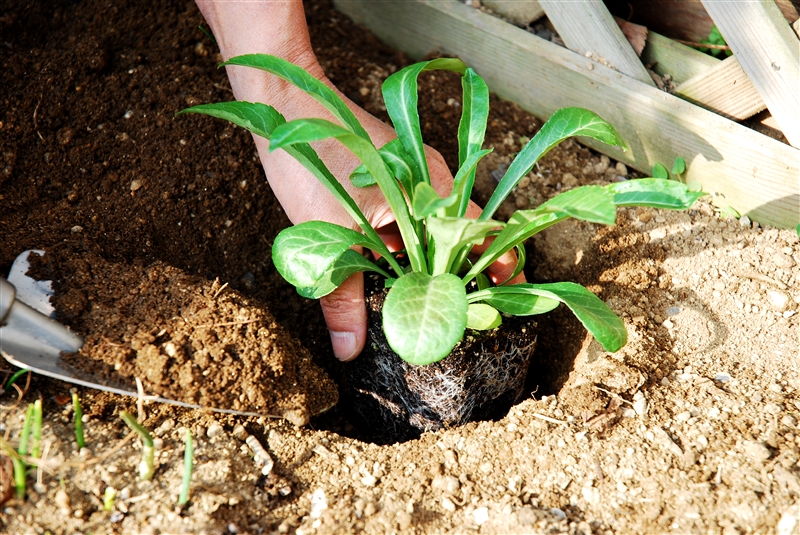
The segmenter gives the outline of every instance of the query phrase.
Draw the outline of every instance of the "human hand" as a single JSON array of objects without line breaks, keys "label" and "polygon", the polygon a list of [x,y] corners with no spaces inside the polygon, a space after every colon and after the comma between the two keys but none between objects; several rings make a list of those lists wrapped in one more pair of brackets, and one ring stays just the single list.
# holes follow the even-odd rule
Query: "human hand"
[{"label": "human hand", "polygon": [[[324,74],[311,48],[301,2],[230,3],[197,0],[217,39],[224,59],[245,53],[260,52],[275,54],[301,66],[335,90]],[[323,220],[357,230],[357,225],[323,185],[300,164],[283,151],[269,152],[269,142],[264,138],[253,136],[270,186],[293,224],[311,220]],[[367,321],[363,273],[352,276],[330,294],[320,300],[330,335],[335,356],[342,361],[352,360],[361,352],[366,341]],[[277,77],[247,67],[228,67],[228,74],[235,97],[240,100],[269,102],[288,119],[316,117],[332,120],[332,116],[321,104],[305,93]],[[325,140],[312,145],[328,168],[353,198],[369,221],[392,251],[403,247],[391,210],[378,188],[355,188],[347,178],[361,162],[336,140]],[[396,137],[395,131],[339,93],[369,134],[375,146],[380,147]],[[440,153],[426,148],[432,186],[441,195],[449,195],[454,180]],[[496,282],[503,282],[514,270],[517,258],[508,253],[489,268],[488,275]],[[478,217],[481,209],[472,202],[467,211],[467,217]],[[525,279],[520,275],[513,282],[521,282]]]}]

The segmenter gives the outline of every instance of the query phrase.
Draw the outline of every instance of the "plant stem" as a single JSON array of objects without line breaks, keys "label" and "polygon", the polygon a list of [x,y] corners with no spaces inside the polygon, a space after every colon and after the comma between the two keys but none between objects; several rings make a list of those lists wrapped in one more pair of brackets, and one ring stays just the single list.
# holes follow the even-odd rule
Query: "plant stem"
[{"label": "plant stem", "polygon": [[139,472],[142,480],[148,480],[152,479],[154,472],[154,445],[152,437],[148,431],[137,421],[133,415],[125,411],[121,411],[120,416],[128,426],[139,434],[142,441],[142,460],[139,466]]},{"label": "plant stem", "polygon": [[82,419],[83,415],[81,405],[77,393],[72,393],[72,399],[74,414],[74,422],[76,442],[79,450],[85,447],[85,441],[83,424]]},{"label": "plant stem", "polygon": [[185,506],[189,499],[189,494],[190,484],[193,466],[193,457],[194,451],[191,431],[186,427],[185,434],[185,444],[184,467],[181,490],[178,503],[181,508]]}]

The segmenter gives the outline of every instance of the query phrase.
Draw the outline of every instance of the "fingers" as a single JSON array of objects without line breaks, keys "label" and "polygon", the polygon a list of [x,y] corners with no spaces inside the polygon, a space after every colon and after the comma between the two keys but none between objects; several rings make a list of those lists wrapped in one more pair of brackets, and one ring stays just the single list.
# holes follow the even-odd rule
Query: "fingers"
[{"label": "fingers", "polygon": [[364,297],[364,285],[363,274],[357,273],[349,278],[333,292],[320,300],[325,319],[331,338],[334,354],[339,361],[349,361],[355,358],[362,350],[366,340],[367,322],[366,307]]}]

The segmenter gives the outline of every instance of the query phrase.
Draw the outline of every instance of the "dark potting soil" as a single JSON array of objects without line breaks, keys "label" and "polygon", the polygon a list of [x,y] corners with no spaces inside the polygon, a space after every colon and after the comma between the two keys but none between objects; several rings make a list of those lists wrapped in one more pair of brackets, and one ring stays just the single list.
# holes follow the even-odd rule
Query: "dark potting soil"
[{"label": "dark potting soil", "polygon": [[[305,406],[311,415],[334,399],[327,382],[307,364],[307,356],[336,380],[341,377],[341,366],[335,361],[318,303],[303,299],[275,272],[270,255],[272,239],[289,223],[269,188],[249,134],[224,122],[197,116],[174,117],[174,113],[194,103],[230,100],[231,92],[213,43],[197,27],[205,23],[193,3],[169,1],[116,4],[89,0],[78,2],[9,2],[0,15],[0,43],[7,43],[0,72],[0,233],[0,272],[5,274],[18,253],[35,248],[47,250],[53,277],[58,282],[60,318],[90,341],[79,358],[85,367],[92,358],[102,375],[141,376],[146,394],[158,393],[190,402],[208,401],[214,406],[279,412],[287,407]],[[380,96],[382,79],[410,62],[334,10],[328,1],[318,0],[305,5],[313,44],[325,71],[338,87],[372,113],[388,121]],[[461,88],[457,75],[425,72],[420,79],[420,111],[424,140],[442,153],[452,168],[457,165],[457,132]],[[491,173],[504,165],[539,124],[512,104],[492,98],[486,143],[496,148],[479,170],[475,198],[484,202],[496,183]],[[301,391],[264,386],[253,402],[229,379],[255,373],[241,355],[258,355],[267,350],[278,363],[293,363],[299,374],[320,379],[298,385]],[[188,373],[178,371],[189,361],[167,355],[163,328],[180,340],[174,346],[216,346],[220,359],[205,359],[210,368],[191,371],[197,386],[186,389]],[[257,322],[215,329],[215,334],[199,332],[201,322],[178,322],[172,312],[184,308],[221,315],[210,323]],[[334,411],[328,419],[314,424],[347,432],[343,411]],[[516,198],[517,206],[540,202],[544,192],[531,186]],[[572,148],[569,165],[580,168],[592,157],[587,150]],[[257,333],[266,327],[277,341],[262,341]],[[227,288],[214,300],[217,278]],[[184,281],[187,295],[170,281]],[[235,302],[248,310],[246,314],[235,313]],[[229,335],[238,337],[230,349],[225,344]],[[157,366],[146,366],[148,353],[155,358]],[[515,201],[506,202],[506,214]]]},{"label": "dark potting soil", "polygon": [[360,431],[361,438],[379,443],[390,443],[418,438],[422,432],[461,425],[471,421],[502,417],[523,394],[529,364],[536,345],[536,323],[530,318],[506,318],[498,328],[486,331],[467,330],[464,338],[445,359],[423,367],[405,363],[389,346],[382,329],[382,310],[387,291],[382,288],[382,278],[370,274],[365,281],[368,318],[368,339],[364,350],[358,358],[345,365],[344,404]]}]

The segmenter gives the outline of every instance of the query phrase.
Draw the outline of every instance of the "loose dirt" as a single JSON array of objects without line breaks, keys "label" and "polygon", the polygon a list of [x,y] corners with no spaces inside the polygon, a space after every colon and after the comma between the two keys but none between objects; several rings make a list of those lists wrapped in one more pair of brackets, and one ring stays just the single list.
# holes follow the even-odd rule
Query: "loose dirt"
[{"label": "loose dirt", "polygon": [[[270,416],[293,408],[312,415],[331,405],[343,370],[333,357],[318,304],[301,299],[276,273],[270,260],[270,241],[288,222],[271,193],[248,133],[209,118],[172,115],[189,104],[230,99],[229,87],[193,2],[111,4],[91,0],[75,3],[6,3],[0,11],[1,84],[0,129],[0,274],[23,249],[41,248],[60,295],[55,301],[62,319],[90,341],[79,359],[124,354],[134,363],[113,371],[119,380],[143,379],[146,394],[157,393],[165,373],[199,403],[205,395],[265,415],[244,417],[145,402],[140,419],[155,434],[157,471],[152,482],[137,481],[140,446],[118,417],[119,410],[137,411],[137,399],[76,388],[84,407],[87,448],[76,451],[68,384],[34,376],[20,403],[14,390],[0,396],[3,440],[16,447],[27,403],[41,397],[44,407],[41,471],[30,473],[27,500],[9,499],[0,510],[0,529],[10,533],[466,533],[797,532],[800,528],[799,332],[800,243],[794,231],[764,228],[747,220],[724,219],[704,200],[685,214],[625,208],[611,228],[573,221],[551,228],[530,242],[528,278],[539,282],[569,280],[587,285],[625,319],[631,341],[620,353],[608,354],[561,308],[539,318],[539,340],[527,381],[529,395],[502,418],[429,433],[414,441],[382,446],[362,441],[340,404],[316,416],[304,428]],[[320,0],[306,4],[314,45],[328,75],[349,96],[385,119],[378,96],[381,80],[409,62]],[[570,141],[552,151],[520,186],[505,208],[534,206],[566,188],[633,177],[627,168]],[[421,80],[424,136],[454,166],[460,85],[457,79],[436,73]],[[480,171],[479,201],[540,122],[513,106],[493,99],[487,144],[497,147]],[[188,427],[196,439],[190,506],[176,510],[183,465],[183,437]],[[192,368],[193,381],[181,381],[181,369],[155,373],[146,363],[164,363],[170,344],[192,356],[171,363]],[[272,460],[255,459],[247,439],[259,441]],[[112,511],[103,510],[103,496],[109,486],[118,491]]]}]

